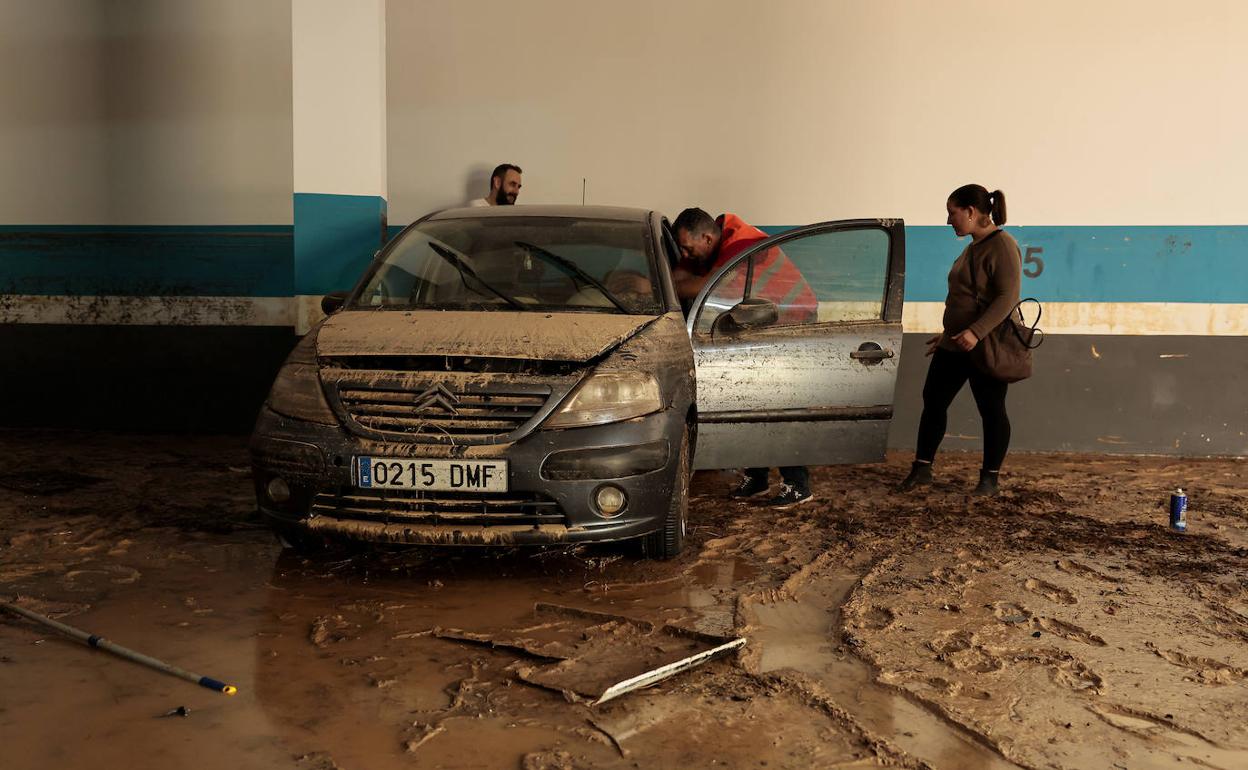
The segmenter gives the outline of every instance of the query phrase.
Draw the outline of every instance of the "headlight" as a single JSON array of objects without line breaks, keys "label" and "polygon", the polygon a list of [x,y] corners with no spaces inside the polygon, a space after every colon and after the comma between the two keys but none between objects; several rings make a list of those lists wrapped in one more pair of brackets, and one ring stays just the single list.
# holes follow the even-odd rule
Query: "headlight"
[{"label": "headlight", "polygon": [[315,356],[315,332],[311,332],[300,341],[280,369],[271,389],[267,402],[268,407],[274,411],[292,418],[337,426],[338,421],[324,397]]},{"label": "headlight", "polygon": [[545,427],[564,428],[604,424],[626,420],[659,411],[662,407],[658,383],[652,376],[638,372],[604,372],[594,374],[585,380],[559,410],[546,421]]}]

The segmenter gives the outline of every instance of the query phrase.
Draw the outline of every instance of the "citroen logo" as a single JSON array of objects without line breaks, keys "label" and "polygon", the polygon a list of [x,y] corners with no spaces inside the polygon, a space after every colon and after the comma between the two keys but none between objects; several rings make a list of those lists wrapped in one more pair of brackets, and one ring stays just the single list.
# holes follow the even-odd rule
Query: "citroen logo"
[{"label": "citroen logo", "polygon": [[431,411],[439,409],[454,415],[459,415],[456,406],[459,402],[458,398],[441,384],[437,384],[427,389],[416,397],[414,407],[416,411]]}]

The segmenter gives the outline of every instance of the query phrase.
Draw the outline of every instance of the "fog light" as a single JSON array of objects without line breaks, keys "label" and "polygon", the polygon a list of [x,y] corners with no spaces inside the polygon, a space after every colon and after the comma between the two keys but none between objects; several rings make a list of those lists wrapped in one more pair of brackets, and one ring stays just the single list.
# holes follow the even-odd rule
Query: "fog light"
[{"label": "fog light", "polygon": [[286,481],[280,477],[274,477],[266,484],[266,493],[270,500],[279,504],[289,501],[291,494],[290,488]]},{"label": "fog light", "polygon": [[623,489],[610,485],[604,485],[595,492],[595,503],[600,515],[604,517],[611,517],[620,513],[626,505],[627,499]]}]

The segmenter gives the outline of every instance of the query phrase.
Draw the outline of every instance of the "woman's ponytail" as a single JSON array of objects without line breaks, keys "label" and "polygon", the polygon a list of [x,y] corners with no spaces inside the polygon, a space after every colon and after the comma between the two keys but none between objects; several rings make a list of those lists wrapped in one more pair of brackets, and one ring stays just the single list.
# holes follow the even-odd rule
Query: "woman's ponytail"
[{"label": "woman's ponytail", "polygon": [[996,190],[990,194],[991,206],[991,216],[992,220],[996,225],[1001,226],[1005,224],[1007,220],[1007,214],[1006,203],[1004,193],[1000,190]]}]

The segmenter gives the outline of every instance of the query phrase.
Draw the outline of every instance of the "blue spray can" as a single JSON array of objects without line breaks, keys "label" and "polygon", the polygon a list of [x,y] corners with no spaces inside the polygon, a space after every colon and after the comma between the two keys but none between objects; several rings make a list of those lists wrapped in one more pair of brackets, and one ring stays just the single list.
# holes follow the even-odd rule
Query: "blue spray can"
[{"label": "blue spray can", "polygon": [[1170,528],[1175,531],[1181,532],[1185,532],[1187,528],[1187,511],[1188,499],[1183,489],[1179,488],[1170,498]]}]

